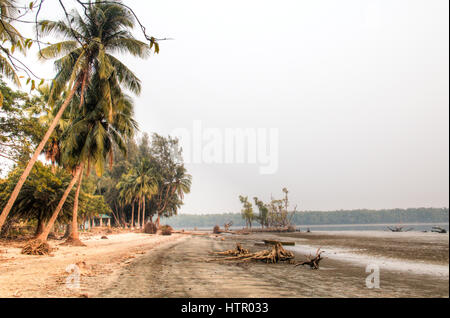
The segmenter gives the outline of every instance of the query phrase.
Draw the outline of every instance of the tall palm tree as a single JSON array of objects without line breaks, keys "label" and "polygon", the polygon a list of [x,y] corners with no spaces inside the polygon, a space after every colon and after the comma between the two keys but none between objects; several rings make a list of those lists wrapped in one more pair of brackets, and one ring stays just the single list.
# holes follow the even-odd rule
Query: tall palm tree
[{"label": "tall palm tree", "polygon": [[[132,137],[137,126],[133,118],[133,104],[130,98],[125,95],[115,96],[112,100],[115,111],[111,122],[102,106],[102,94],[101,87],[104,87],[103,81],[95,77],[86,94],[84,105],[80,113],[76,113],[77,117],[73,120],[72,124],[64,134],[62,140],[62,162],[76,172],[74,178],[78,183],[75,195],[72,217],[72,231],[66,242],[67,244],[78,245],[82,244],[79,239],[78,228],[78,199],[80,192],[82,181],[83,171],[89,174],[92,166],[99,177],[103,174],[106,160],[112,167],[113,159],[113,144],[116,144],[125,155],[126,151],[126,146],[125,139]],[[49,222],[44,230],[44,234],[36,239],[45,240],[46,238],[45,233],[54,225]],[[57,208],[53,214],[58,215],[59,211]],[[77,99],[74,104],[78,103]]]},{"label": "tall palm tree", "polygon": [[52,92],[49,103],[54,103],[54,97],[59,95],[65,88],[69,86],[69,91],[64,101],[26,167],[0,216],[0,230],[3,225],[10,211],[19,192],[37,159],[58,123],[60,118],[75,95],[79,96],[80,108],[84,103],[86,88],[95,76],[99,77],[102,86],[100,90],[102,94],[100,105],[108,115],[107,119],[112,122],[115,111],[113,101],[114,89],[111,84],[119,84],[139,95],[141,88],[140,80],[120,60],[113,56],[114,53],[128,53],[134,56],[142,58],[148,57],[150,53],[150,46],[134,38],[129,30],[134,27],[135,19],[131,12],[116,1],[103,2],[101,1],[89,2],[84,17],[74,10],[70,13],[71,21],[40,21],[38,25],[43,35],[52,35],[62,37],[64,41],[50,45],[39,52],[41,58],[58,58],[55,62],[57,73],[52,84]]},{"label": "tall palm tree", "polygon": [[134,185],[134,192],[138,200],[138,227],[141,228],[145,226],[145,220],[146,200],[151,198],[151,197],[158,192],[158,181],[156,177],[155,171],[153,171],[152,166],[148,158],[142,158],[137,165],[132,171],[130,178]]}]

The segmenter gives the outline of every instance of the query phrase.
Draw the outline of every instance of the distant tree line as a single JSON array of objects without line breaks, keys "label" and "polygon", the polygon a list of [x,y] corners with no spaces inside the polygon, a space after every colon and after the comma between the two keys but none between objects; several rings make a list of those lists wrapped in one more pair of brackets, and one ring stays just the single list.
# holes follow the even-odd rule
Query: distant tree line
[{"label": "distant tree line", "polygon": [[[305,225],[345,224],[377,224],[390,223],[394,224],[405,223],[438,223],[449,222],[449,208],[410,208],[408,209],[394,209],[372,210],[365,209],[355,210],[319,211],[305,211],[295,212],[292,218],[291,223],[298,226]],[[222,213],[220,214],[179,214],[169,219],[162,219],[162,223],[168,223],[175,228],[212,227],[218,225],[222,226],[232,220],[233,226],[242,227],[246,227],[246,220],[242,218],[242,213]]]}]

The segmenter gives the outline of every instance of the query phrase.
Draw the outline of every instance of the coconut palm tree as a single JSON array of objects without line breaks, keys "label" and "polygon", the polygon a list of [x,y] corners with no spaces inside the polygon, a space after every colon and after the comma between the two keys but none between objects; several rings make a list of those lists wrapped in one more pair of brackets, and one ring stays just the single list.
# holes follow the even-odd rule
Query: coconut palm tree
[{"label": "coconut palm tree", "polygon": [[[151,198],[151,197],[158,192],[158,181],[156,178],[156,174],[148,158],[142,158],[134,169],[133,168],[130,177],[130,181],[134,183],[134,193],[137,198],[138,202],[138,227],[140,228],[145,226],[145,222],[146,200]],[[142,210],[142,215],[140,214]]]},{"label": "coconut palm tree", "polygon": [[26,167],[0,216],[0,230],[4,223],[22,186],[64,112],[75,95],[79,95],[79,106],[83,105],[87,86],[96,75],[101,81],[100,91],[102,95],[99,104],[104,112],[108,114],[107,118],[111,123],[115,112],[113,100],[114,88],[110,84],[120,84],[138,95],[141,88],[140,80],[120,60],[113,56],[114,53],[128,53],[136,57],[144,58],[150,55],[150,46],[134,38],[130,31],[134,26],[135,19],[131,12],[117,3],[120,1],[96,1],[89,3],[83,17],[75,10],[70,13],[71,21],[51,21],[45,20],[37,23],[42,35],[48,35],[59,36],[65,40],[42,49],[38,55],[43,58],[58,58],[55,62],[57,73],[52,84],[52,90],[49,102],[51,104],[55,102],[55,96],[59,96],[62,91],[68,87],[69,91],[64,101]]},{"label": "coconut palm tree", "polygon": [[116,187],[120,192],[119,196],[122,201],[126,204],[130,204],[132,208],[131,221],[131,228],[134,228],[135,225],[134,220],[134,210],[136,199],[136,185],[135,185],[133,176],[134,172],[132,168],[127,174],[122,175],[122,176],[119,182]]},{"label": "coconut palm tree", "polygon": [[168,202],[169,202],[174,195],[178,196],[180,202],[184,198],[184,194],[186,194],[190,192],[192,181],[192,175],[188,174],[186,168],[182,164],[176,166],[174,175],[172,180],[167,186],[167,193],[165,203],[163,206],[158,212],[156,223],[156,225],[159,229],[160,225],[160,217],[164,212]]},{"label": "coconut palm tree", "polygon": [[[71,186],[78,182],[74,200],[72,219],[72,231],[66,242],[67,244],[76,245],[82,244],[79,239],[78,230],[78,199],[82,182],[83,171],[89,174],[93,166],[98,176],[103,175],[106,160],[112,167],[113,159],[113,143],[125,154],[126,152],[126,146],[125,139],[132,137],[137,126],[133,118],[133,104],[130,98],[125,95],[118,96],[114,93],[112,101],[115,109],[112,121],[109,120],[109,115],[105,114],[102,103],[102,92],[100,87],[104,87],[101,80],[97,76],[89,87],[85,97],[84,105],[73,121],[72,124],[62,136],[61,152],[61,161],[68,167],[75,171]],[[56,209],[53,214],[42,235],[38,237],[41,241],[46,240],[46,235],[53,224],[50,222],[55,220],[60,210]],[[79,100],[74,100],[74,105],[78,104]],[[61,200],[65,200],[64,196]]]}]

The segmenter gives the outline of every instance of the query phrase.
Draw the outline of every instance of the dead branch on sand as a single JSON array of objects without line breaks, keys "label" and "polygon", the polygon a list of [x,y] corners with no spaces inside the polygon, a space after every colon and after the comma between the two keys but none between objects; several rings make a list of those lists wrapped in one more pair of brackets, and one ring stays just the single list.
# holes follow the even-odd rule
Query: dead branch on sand
[{"label": "dead branch on sand", "polygon": [[234,256],[242,255],[246,255],[250,254],[248,250],[243,248],[240,243],[236,243],[236,248],[234,249],[229,250],[221,252],[216,252],[213,254],[227,256],[231,255]]},{"label": "dead branch on sand", "polygon": [[310,256],[306,258],[308,259],[306,261],[300,262],[294,265],[297,266],[309,265],[311,269],[319,269],[319,262],[324,258],[320,255],[324,252],[319,250],[322,248],[318,248],[318,249],[314,258],[312,258],[311,254]]},{"label": "dead branch on sand", "polygon": [[433,226],[431,230],[431,232],[434,232],[444,234],[448,232],[444,229],[444,228],[437,226]]},{"label": "dead branch on sand", "polygon": [[390,226],[387,227],[390,231],[395,232],[407,232],[413,230],[413,228],[409,228],[405,229],[403,226],[399,226],[389,227]]},{"label": "dead branch on sand", "polygon": [[224,227],[225,231],[229,231],[229,230],[233,223],[233,221],[231,221],[229,222],[224,224]]}]

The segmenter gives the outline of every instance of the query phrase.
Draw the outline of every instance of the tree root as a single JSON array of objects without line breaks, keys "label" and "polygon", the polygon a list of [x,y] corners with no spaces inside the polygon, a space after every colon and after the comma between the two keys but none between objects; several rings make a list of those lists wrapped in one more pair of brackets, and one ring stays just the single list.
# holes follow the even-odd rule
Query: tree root
[{"label": "tree root", "polygon": [[306,261],[300,262],[294,265],[297,266],[309,265],[311,269],[319,269],[319,262],[324,258],[320,256],[323,251],[320,251],[320,248],[319,248],[316,253],[315,257],[313,259],[311,255],[308,257]]},{"label": "tree root", "polygon": [[[289,261],[294,258],[294,254],[291,252],[284,249],[280,243],[273,245],[272,250],[264,250],[259,252],[251,253],[244,249],[247,253],[243,254],[239,254],[231,257],[222,258],[222,260],[230,260],[249,261],[253,260],[260,261],[264,261],[267,263],[277,263],[281,261]],[[235,255],[229,253],[234,250],[232,250],[219,253],[215,254],[222,255]]]},{"label": "tree root", "polygon": [[53,250],[49,244],[47,242],[39,240],[31,240],[24,245],[21,252],[22,254],[31,255],[46,255],[50,254]]}]

